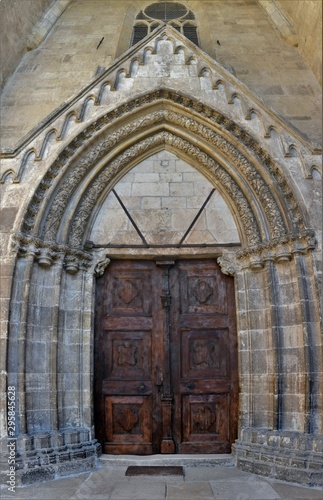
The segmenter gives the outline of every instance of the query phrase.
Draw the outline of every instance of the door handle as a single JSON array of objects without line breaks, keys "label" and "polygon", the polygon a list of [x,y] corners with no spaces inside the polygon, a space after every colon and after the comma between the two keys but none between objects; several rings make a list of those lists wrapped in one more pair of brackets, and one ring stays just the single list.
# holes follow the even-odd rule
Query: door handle
[{"label": "door handle", "polygon": [[157,376],[157,380],[156,383],[158,390],[159,393],[161,389],[161,387],[163,384],[163,375],[160,371]]},{"label": "door handle", "polygon": [[140,386],[140,391],[143,391],[141,392],[145,391],[146,387],[144,383],[143,382]]}]

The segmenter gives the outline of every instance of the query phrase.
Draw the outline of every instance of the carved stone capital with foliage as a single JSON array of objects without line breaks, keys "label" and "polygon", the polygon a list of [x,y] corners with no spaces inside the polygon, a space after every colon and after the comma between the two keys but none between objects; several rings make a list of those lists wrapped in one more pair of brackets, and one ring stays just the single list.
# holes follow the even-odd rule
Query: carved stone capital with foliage
[{"label": "carved stone capital with foliage", "polygon": [[249,267],[254,270],[261,270],[264,266],[266,261],[271,261],[279,264],[291,261],[295,254],[306,254],[307,252],[316,248],[316,242],[314,230],[308,229],[297,233],[287,234],[280,238],[276,238],[262,243],[258,245],[249,247],[237,252],[236,256],[243,267]]},{"label": "carved stone capital with foliage", "polygon": [[74,274],[80,269],[86,270],[90,267],[92,259],[92,255],[79,249],[72,248],[71,246],[65,245],[60,245],[53,242],[44,241],[38,237],[32,236],[27,236],[21,233],[18,233],[13,236],[12,244],[12,248],[20,258],[24,258],[32,256],[42,268],[49,268],[56,262],[64,259],[64,266],[67,273]]}]

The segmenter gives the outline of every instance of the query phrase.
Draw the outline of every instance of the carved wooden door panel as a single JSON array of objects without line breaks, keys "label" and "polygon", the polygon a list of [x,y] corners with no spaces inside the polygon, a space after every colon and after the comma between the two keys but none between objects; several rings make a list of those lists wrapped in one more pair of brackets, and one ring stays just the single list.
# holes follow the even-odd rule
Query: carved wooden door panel
[{"label": "carved wooden door panel", "polygon": [[215,260],[204,260],[178,261],[172,275],[171,284],[173,301],[172,306],[172,374],[174,401],[174,436],[177,451],[181,453],[221,453],[230,452],[232,443],[236,439],[237,426],[238,392],[237,343],[235,317],[234,284],[232,278],[223,275]]},{"label": "carved wooden door panel", "polygon": [[95,350],[95,402],[96,433],[105,453],[120,454],[182,453],[223,453],[229,451],[236,436],[238,379],[237,365],[234,294],[232,278],[223,275],[215,260],[202,260],[162,261],[112,261],[105,275],[98,280],[96,300],[97,312]]},{"label": "carved wooden door panel", "polygon": [[160,294],[159,271],[153,262],[137,261],[112,261],[106,274],[98,280],[96,298],[97,318],[95,350],[96,424],[97,437],[103,444],[103,452],[115,454],[150,454],[158,451],[160,436],[160,397],[157,379],[162,369],[162,312],[160,306]]}]

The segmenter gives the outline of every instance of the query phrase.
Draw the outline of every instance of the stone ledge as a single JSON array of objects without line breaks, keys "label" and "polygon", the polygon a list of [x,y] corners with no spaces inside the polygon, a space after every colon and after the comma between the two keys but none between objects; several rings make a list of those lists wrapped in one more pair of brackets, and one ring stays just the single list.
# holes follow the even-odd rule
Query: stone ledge
[{"label": "stone ledge", "polygon": [[235,463],[234,455],[230,454],[209,454],[203,455],[189,454],[158,454],[146,456],[132,455],[114,455],[102,454],[98,460],[101,467],[119,467],[130,466],[134,465],[139,466],[183,466],[206,467],[212,467],[216,466],[225,467],[234,467]]}]

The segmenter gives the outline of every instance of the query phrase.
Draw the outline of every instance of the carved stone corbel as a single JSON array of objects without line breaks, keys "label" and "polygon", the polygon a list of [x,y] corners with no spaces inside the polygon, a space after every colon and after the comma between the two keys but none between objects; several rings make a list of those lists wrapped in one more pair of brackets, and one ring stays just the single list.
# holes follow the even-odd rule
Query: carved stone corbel
[{"label": "carved stone corbel", "polygon": [[219,265],[223,274],[233,276],[235,275],[237,271],[241,270],[241,266],[237,261],[234,254],[231,254],[227,253],[229,254],[224,254],[220,257],[217,258],[217,262]]},{"label": "carved stone corbel", "polygon": [[96,265],[94,271],[94,273],[96,277],[100,277],[104,274],[105,270],[110,263],[111,261],[111,259],[106,256],[105,259],[99,261]]}]

